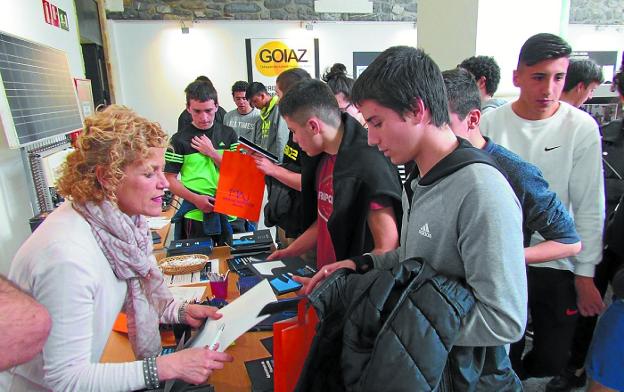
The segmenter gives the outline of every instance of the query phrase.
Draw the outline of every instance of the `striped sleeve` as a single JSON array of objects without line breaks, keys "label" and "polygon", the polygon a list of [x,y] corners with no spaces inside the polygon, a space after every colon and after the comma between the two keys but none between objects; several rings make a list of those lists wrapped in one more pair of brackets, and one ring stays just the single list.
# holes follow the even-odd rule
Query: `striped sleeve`
[{"label": "striped sleeve", "polygon": [[176,151],[180,151],[180,149],[176,149],[172,139],[172,143],[165,152],[165,165],[164,172],[169,173],[173,173],[177,174],[181,171],[184,161],[184,155],[176,153]]},{"label": "striped sleeve", "polygon": [[179,163],[183,163],[184,159],[183,155],[177,154],[172,151],[166,151],[165,154],[165,160],[166,162]]}]

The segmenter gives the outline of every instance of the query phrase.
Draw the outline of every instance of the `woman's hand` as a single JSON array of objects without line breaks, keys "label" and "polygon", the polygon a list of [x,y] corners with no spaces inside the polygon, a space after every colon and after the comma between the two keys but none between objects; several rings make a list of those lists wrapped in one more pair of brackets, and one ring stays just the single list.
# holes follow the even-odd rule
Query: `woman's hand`
[{"label": "woman's hand", "polygon": [[187,319],[180,321],[184,322],[193,328],[197,328],[201,326],[205,319],[208,318],[216,320],[223,316],[217,312],[218,308],[209,306],[201,305],[191,304],[187,305],[185,314]]},{"label": "woman's hand", "polygon": [[223,362],[230,362],[234,359],[230,354],[213,351],[207,348],[189,348],[168,355],[156,357],[156,362],[159,380],[164,381],[174,379],[180,379],[188,383],[195,384],[200,384],[205,382],[214,370],[223,368]]}]

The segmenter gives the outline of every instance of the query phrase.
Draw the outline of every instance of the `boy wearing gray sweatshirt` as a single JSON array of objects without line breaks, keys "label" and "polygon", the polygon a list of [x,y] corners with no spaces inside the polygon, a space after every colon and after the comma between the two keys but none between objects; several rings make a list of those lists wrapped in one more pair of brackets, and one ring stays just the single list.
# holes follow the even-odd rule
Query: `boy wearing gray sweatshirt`
[{"label": "boy wearing gray sweatshirt", "polygon": [[[509,185],[490,157],[454,135],[450,128],[446,94],[440,69],[422,50],[409,47],[392,47],[383,52],[356,81],[351,95],[368,124],[368,143],[376,146],[397,165],[415,160],[420,175],[410,177],[405,185],[400,247],[388,253],[362,256],[328,265],[310,280],[300,279],[305,285],[305,291],[310,292],[318,282],[339,268],[350,268],[362,273],[372,268],[391,268],[407,258],[420,256],[440,274],[465,281],[475,295],[476,305],[464,324],[454,350],[466,354],[461,361],[448,361],[453,380],[463,379],[459,389],[486,387],[520,389],[519,382],[511,370],[508,358],[502,346],[517,340],[522,336],[527,310],[527,293],[522,234],[522,217],[518,201]],[[507,374],[506,385],[497,384],[495,374]]]}]

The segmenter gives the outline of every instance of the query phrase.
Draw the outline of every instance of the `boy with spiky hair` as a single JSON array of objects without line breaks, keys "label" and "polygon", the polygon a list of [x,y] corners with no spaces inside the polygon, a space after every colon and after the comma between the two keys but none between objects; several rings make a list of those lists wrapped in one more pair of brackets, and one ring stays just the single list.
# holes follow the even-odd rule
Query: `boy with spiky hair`
[{"label": "boy with spiky hair", "polygon": [[255,126],[260,117],[260,111],[252,107],[246,97],[246,90],[250,84],[245,81],[236,81],[231,88],[232,98],[236,106],[236,109],[230,111],[224,116],[223,123],[228,126],[234,129],[238,136],[242,136],[253,142]]},{"label": "boy with spiky hair", "polygon": [[[530,37],[521,48],[517,68],[514,72],[514,84],[521,89],[519,99],[485,115],[481,123],[481,130],[495,142],[509,149],[539,168],[552,189],[572,214],[584,248],[577,256],[528,266],[529,302],[534,333],[532,350],[520,360],[524,349],[523,340],[513,346],[510,355],[516,371],[522,378],[552,376],[558,374],[566,364],[578,314],[591,315],[600,313],[605,307],[593,281],[594,270],[602,255],[602,232],[604,217],[604,188],[602,172],[600,137],[597,124],[587,113],[559,100],[564,85],[571,48],[563,39],[553,34],[543,33]],[[539,236],[535,235],[532,243],[544,240]]]},{"label": "boy with spiky hair", "polygon": [[271,259],[298,256],[316,247],[317,266],[321,268],[328,264],[367,252],[382,253],[395,249],[398,244],[397,220],[401,213],[401,187],[396,169],[380,152],[367,144],[366,129],[350,115],[341,113],[334,94],[326,84],[318,80],[308,79],[296,83],[280,100],[280,110],[293,135],[293,139],[311,159],[302,167],[301,184],[303,225],[307,228],[304,233],[286,248],[272,254]]},{"label": "boy with spiky hair", "polygon": [[505,104],[505,100],[498,98],[492,98],[497,90],[500,79],[500,68],[494,58],[490,56],[482,56],[473,56],[462,61],[459,67],[468,71],[474,76],[480,93],[481,101],[481,111],[483,114]]},{"label": "boy with spiky hair", "polygon": [[254,133],[254,137],[252,141],[270,152],[276,156],[282,161],[283,151],[289,136],[287,125],[280,114],[279,105],[279,97],[270,95],[265,86],[259,82],[252,82],[248,87],[246,91],[246,98],[251,106],[260,110],[260,120],[256,122]]},{"label": "boy with spiky hair", "polygon": [[[576,255],[581,249],[581,244],[572,218],[554,192],[552,192],[537,167],[523,160],[517,155],[482,135],[480,131],[480,104],[478,87],[473,76],[467,71],[461,68],[442,72],[449,102],[450,127],[456,135],[466,139],[474,146],[490,154],[503,171],[522,206],[525,253],[525,262],[529,265]],[[538,231],[546,240],[530,245],[531,235]]]},{"label": "boy with spiky hair", "polygon": [[577,60],[571,60],[568,66],[564,87],[561,96],[561,101],[566,102],[575,107],[579,107],[592,97],[595,90],[603,81],[602,69],[592,59],[579,59]]},{"label": "boy with spiky hair", "polygon": [[235,226],[245,225],[241,220],[214,213],[214,204],[223,152],[228,150],[235,151],[238,145],[237,136],[233,129],[215,121],[219,106],[217,93],[212,83],[196,79],[185,88],[187,110],[193,122],[172,136],[169,147],[165,154],[166,164],[164,170],[171,192],[184,200],[173,219],[176,223],[175,239],[212,236],[217,243],[225,243],[233,230],[241,231],[241,227],[234,229]]},{"label": "boy with spiky hair", "polygon": [[420,49],[404,46],[389,48],[374,60],[356,81],[352,91],[352,98],[368,123],[368,143],[374,145],[396,164],[415,161],[418,171],[410,176],[404,186],[400,245],[397,250],[381,254],[371,254],[355,257],[327,266],[309,281],[302,279],[308,293],[321,280],[339,268],[350,268],[362,273],[374,268],[392,268],[410,257],[420,257],[442,276],[465,281],[475,296],[475,306],[464,321],[447,363],[445,382],[451,382],[456,390],[520,390],[521,386],[511,367],[503,345],[521,338],[526,320],[526,279],[522,234],[522,218],[519,203],[507,181],[489,155],[473,147],[465,140],[457,138],[450,129],[447,98],[441,72],[433,60]]}]

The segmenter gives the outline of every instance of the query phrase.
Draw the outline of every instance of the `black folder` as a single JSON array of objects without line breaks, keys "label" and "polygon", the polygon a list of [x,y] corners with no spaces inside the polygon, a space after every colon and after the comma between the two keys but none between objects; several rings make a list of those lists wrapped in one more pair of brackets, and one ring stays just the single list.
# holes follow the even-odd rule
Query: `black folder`
[{"label": "black folder", "polygon": [[268,392],[274,390],[274,367],[273,356],[245,362],[245,366],[249,376],[252,386],[252,392]]},{"label": "black folder", "polygon": [[239,136],[239,143],[248,149],[265,157],[275,163],[279,164],[279,158],[273,154],[260,146],[242,136]]}]

